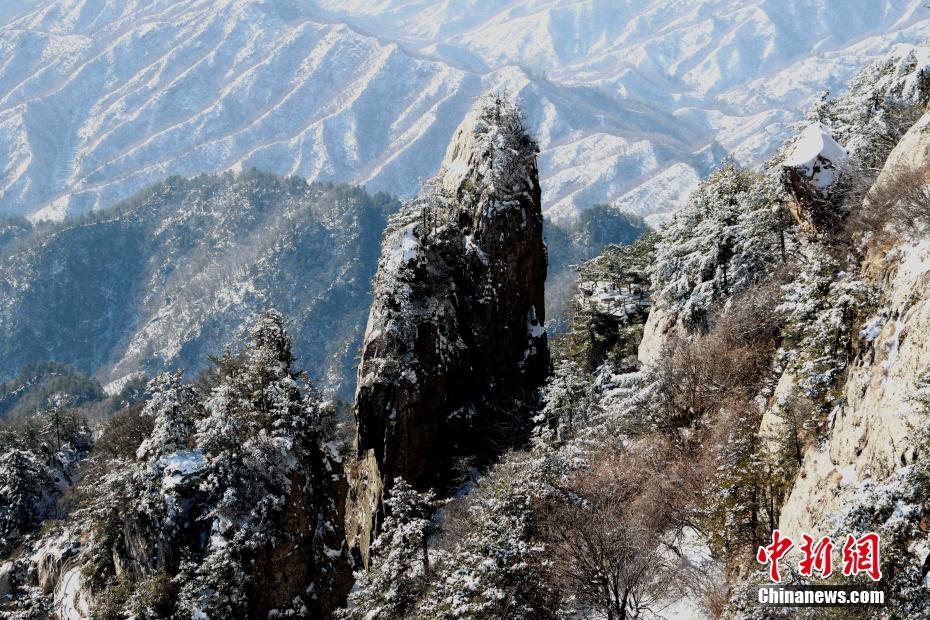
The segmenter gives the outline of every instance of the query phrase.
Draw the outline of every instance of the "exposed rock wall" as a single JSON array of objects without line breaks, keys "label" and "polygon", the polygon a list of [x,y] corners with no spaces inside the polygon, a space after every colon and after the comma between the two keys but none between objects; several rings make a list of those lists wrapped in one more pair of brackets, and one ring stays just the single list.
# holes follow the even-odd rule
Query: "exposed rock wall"
[{"label": "exposed rock wall", "polygon": [[[892,247],[873,247],[864,264],[864,276],[874,282],[883,293],[879,311],[884,317],[862,343],[862,349],[847,373],[842,403],[835,412],[827,444],[807,450],[798,478],[781,512],[780,526],[788,535],[799,536],[801,532],[831,533],[836,519],[857,494],[858,485],[867,477],[880,482],[914,459],[913,432],[908,423],[915,421],[915,407],[910,401],[918,379],[930,366],[930,240],[902,241]],[[876,184],[888,183],[893,171],[905,166],[927,169],[930,165],[930,114],[926,114],[911,130],[891,154]]]},{"label": "exposed rock wall", "polygon": [[847,159],[847,151],[835,141],[828,128],[820,122],[813,122],[801,133],[792,150],[783,163],[783,179],[791,197],[788,203],[788,210],[797,222],[799,233],[815,239],[819,234],[836,226],[836,214],[832,212],[828,199],[829,191],[836,178],[837,167]]},{"label": "exposed rock wall", "polygon": [[529,428],[528,406],[534,401],[549,369],[549,356],[544,324],[544,287],[547,259],[542,234],[541,200],[536,161],[537,146],[526,132],[519,109],[505,97],[492,96],[482,100],[456,131],[436,179],[389,224],[374,285],[374,299],[363,344],[356,399],[357,453],[349,504],[349,535],[367,563],[368,544],[378,528],[383,494],[397,476],[419,489],[448,487],[456,481],[450,470],[460,461],[467,465],[481,464],[521,438]]},{"label": "exposed rock wall", "polygon": [[643,336],[638,349],[638,358],[641,364],[645,366],[658,361],[668,343],[683,335],[684,331],[679,322],[677,313],[662,305],[656,305],[651,309],[644,327]]}]

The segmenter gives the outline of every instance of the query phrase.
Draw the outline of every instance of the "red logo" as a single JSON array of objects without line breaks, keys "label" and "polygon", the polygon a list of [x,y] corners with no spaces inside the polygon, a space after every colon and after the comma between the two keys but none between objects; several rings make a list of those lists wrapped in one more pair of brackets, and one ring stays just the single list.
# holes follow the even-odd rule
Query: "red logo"
[{"label": "red logo", "polygon": [[757,561],[761,564],[771,564],[770,569],[770,576],[773,582],[777,583],[781,581],[779,570],[778,562],[791,548],[794,545],[790,538],[782,537],[781,532],[776,529],[773,533],[773,539],[772,544],[766,547],[760,547],[757,553]]},{"label": "red logo", "polygon": [[824,578],[828,577],[832,572],[832,554],[834,547],[832,539],[828,536],[823,537],[814,545],[814,539],[807,534],[802,534],[804,542],[800,549],[804,556],[799,565],[799,571],[801,575],[810,576],[816,571]]},{"label": "red logo", "polygon": [[[868,533],[856,538],[853,534],[848,535],[842,549],[842,575],[847,576],[855,576],[861,573],[867,574],[873,581],[881,580],[880,557],[880,536],[875,533]],[[828,535],[816,540],[807,534],[802,534],[803,543],[799,548],[803,557],[798,565],[799,573],[804,576],[811,576],[816,572],[823,578],[829,577],[833,571],[833,560],[834,542]],[[758,548],[756,559],[761,565],[769,565],[771,581],[781,583],[779,562],[795,544],[790,538],[783,536],[779,530],[774,530],[772,537],[772,544]]]},{"label": "red logo", "polygon": [[857,575],[861,572],[867,573],[873,581],[879,581],[881,577],[879,554],[880,539],[878,534],[868,533],[856,539],[852,534],[848,535],[842,551],[843,559],[843,567],[842,572],[844,576],[852,576]]}]

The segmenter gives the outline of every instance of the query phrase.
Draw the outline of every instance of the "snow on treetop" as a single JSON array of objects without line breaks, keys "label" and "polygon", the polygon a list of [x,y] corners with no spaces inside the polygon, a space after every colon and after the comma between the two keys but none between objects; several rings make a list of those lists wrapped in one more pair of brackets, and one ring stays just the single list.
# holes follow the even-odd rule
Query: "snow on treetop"
[{"label": "snow on treetop", "polygon": [[847,151],[832,136],[828,128],[820,122],[814,122],[803,130],[792,151],[784,160],[783,166],[804,169],[810,176],[814,164],[819,157],[835,164],[847,158]]},{"label": "snow on treetop", "polygon": [[539,150],[537,143],[529,134],[523,112],[508,92],[487,94],[479,99],[474,107],[459,126],[446,152],[437,180],[441,189],[454,195],[467,180],[482,179],[491,184],[491,188],[513,188],[514,175],[518,175],[526,168],[526,164]]},{"label": "snow on treetop", "polygon": [[916,103],[922,101],[922,91],[925,87],[925,81],[930,73],[930,47],[925,45],[897,44],[888,55],[892,70],[879,77],[876,86],[895,93],[901,100]]}]

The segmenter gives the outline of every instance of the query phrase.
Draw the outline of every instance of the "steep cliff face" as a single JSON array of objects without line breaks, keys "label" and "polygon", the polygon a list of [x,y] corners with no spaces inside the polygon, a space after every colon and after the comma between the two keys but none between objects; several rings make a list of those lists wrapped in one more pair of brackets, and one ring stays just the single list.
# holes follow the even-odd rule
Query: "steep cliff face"
[{"label": "steep cliff face", "polygon": [[546,266],[535,143],[525,130],[520,110],[506,97],[494,96],[481,100],[454,134],[437,178],[389,224],[374,285],[374,300],[364,340],[356,400],[358,461],[350,499],[349,530],[365,559],[369,541],[378,526],[382,495],[395,477],[401,477],[420,490],[454,483],[449,471],[455,463],[479,464],[520,439],[528,427],[527,404],[534,401],[548,371],[548,343],[543,325]]},{"label": "steep cliff face", "polygon": [[[879,484],[914,462],[918,450],[916,432],[921,425],[921,411],[913,399],[922,377],[930,367],[930,240],[917,238],[872,247],[863,264],[863,278],[871,282],[882,292],[875,318],[860,333],[860,351],[847,373],[841,403],[834,412],[827,444],[809,449],[798,477],[781,513],[780,528],[798,537],[801,532],[831,532],[845,511],[862,491],[862,483]],[[890,155],[875,185],[879,188],[893,181],[895,172],[905,168],[927,170],[930,165],[930,116],[928,112],[909,132]]]},{"label": "steep cliff face", "polygon": [[650,312],[644,327],[643,337],[638,348],[638,360],[643,365],[649,365],[659,360],[664,349],[668,343],[686,334],[678,322],[676,313],[672,309],[661,306],[655,306]]}]

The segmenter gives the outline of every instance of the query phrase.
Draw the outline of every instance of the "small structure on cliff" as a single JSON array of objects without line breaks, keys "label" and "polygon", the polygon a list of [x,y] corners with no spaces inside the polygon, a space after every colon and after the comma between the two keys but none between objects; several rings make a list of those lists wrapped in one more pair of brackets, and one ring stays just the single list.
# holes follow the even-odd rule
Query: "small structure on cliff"
[{"label": "small structure on cliff", "polygon": [[374,283],[374,298],[362,349],[355,409],[358,424],[356,466],[352,472],[348,514],[348,535],[367,564],[368,546],[380,527],[385,492],[398,476],[417,489],[448,490],[460,480],[452,472],[457,465],[473,466],[485,463],[526,436],[530,425],[530,410],[549,370],[549,354],[544,322],[544,286],[547,264],[536,157],[538,147],[526,130],[521,110],[506,96],[494,95],[483,98],[456,131],[436,178],[392,220],[384,236],[382,256]]}]

